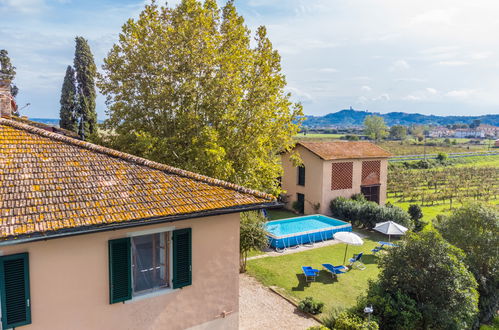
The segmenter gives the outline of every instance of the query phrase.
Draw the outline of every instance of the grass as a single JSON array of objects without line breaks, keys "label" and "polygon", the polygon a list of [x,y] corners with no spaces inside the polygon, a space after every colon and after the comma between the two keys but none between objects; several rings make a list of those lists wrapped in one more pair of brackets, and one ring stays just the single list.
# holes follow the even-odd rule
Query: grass
[{"label": "grass", "polygon": [[272,210],[268,210],[268,215],[270,219],[271,220],[275,220],[297,217],[300,216],[288,210],[284,209],[276,209]]},{"label": "grass", "polygon": [[316,281],[306,285],[302,273],[301,266],[311,266],[318,269],[322,269],[321,263],[342,264],[346,245],[342,243],[281,256],[256,259],[248,261],[248,273],[256,278],[265,285],[278,287],[282,293],[298,301],[306,297],[311,296],[325,303],[327,310],[333,307],[347,308],[355,304],[357,297],[366,292],[369,280],[377,278],[379,271],[377,264],[377,258],[371,254],[370,250],[378,245],[377,241],[386,239],[385,235],[363,231],[358,231],[368,236],[364,241],[364,246],[348,246],[347,259],[352,257],[356,253],[365,252],[362,260],[367,267],[363,271],[354,269],[344,274],[339,275],[337,280],[333,280],[330,274],[322,270]]},{"label": "grass", "polygon": [[498,330],[499,328],[499,316],[495,316],[491,323],[492,324],[488,324],[480,326],[480,330]]}]

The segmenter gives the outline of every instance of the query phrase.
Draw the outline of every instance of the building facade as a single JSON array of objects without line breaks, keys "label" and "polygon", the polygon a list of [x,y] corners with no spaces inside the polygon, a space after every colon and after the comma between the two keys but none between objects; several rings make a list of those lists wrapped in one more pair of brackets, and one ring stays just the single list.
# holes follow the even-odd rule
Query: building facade
[{"label": "building facade", "polygon": [[92,144],[26,124],[25,120],[4,116],[0,121],[0,291],[1,329],[238,329],[239,230],[239,212],[264,208],[278,204],[273,196]]},{"label": "building facade", "polygon": [[330,214],[329,204],[335,197],[344,197],[348,198],[357,193],[363,193],[367,199],[383,205],[386,200],[387,170],[388,158],[392,155],[371,142],[339,142],[299,142],[294,151],[298,153],[302,161],[302,165],[298,166],[292,161],[290,152],[282,155],[282,161],[284,172],[282,179],[282,188],[286,191],[285,195],[286,207],[290,209],[298,209],[299,213],[310,214],[318,213],[325,214]]}]

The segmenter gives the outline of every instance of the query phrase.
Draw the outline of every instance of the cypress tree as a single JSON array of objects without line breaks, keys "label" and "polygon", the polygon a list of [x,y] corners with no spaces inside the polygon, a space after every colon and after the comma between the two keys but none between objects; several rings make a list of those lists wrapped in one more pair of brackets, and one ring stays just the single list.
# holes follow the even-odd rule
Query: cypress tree
[{"label": "cypress tree", "polygon": [[84,139],[91,137],[96,131],[97,127],[97,119],[95,98],[96,98],[95,84],[96,70],[94,59],[89,46],[87,40],[82,37],[76,37],[76,46],[74,62],[74,68],[76,73],[77,87],[77,107],[79,119],[79,136]]},{"label": "cypress tree", "polygon": [[78,125],[77,102],[77,96],[75,72],[70,64],[67,68],[62,88],[60,102],[61,107],[60,110],[60,127],[78,133]]},{"label": "cypress tree", "polygon": [[[10,60],[7,50],[1,48],[0,53],[0,80],[7,80],[11,82],[10,89],[11,95],[15,98],[19,91],[18,87],[12,82],[14,80],[16,73],[15,68],[12,64]],[[17,105],[13,112],[13,115],[19,116]]]}]

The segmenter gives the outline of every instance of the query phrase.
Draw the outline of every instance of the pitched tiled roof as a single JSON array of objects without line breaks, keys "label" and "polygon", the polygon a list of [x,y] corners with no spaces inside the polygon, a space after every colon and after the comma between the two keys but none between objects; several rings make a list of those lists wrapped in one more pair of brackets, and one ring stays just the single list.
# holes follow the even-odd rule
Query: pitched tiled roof
[{"label": "pitched tiled roof", "polygon": [[0,117],[0,241],[23,238],[46,236],[63,232],[79,232],[119,224],[139,223],[144,224],[155,220],[212,214],[233,212],[237,209],[249,209],[276,204],[273,196],[225,182],[151,161],[6,119]]},{"label": "pitched tiled roof", "polygon": [[325,160],[346,159],[355,159],[378,158],[387,158],[393,155],[375,144],[368,142],[333,141],[331,142],[298,142],[297,145],[300,145],[307,149],[321,158]]}]

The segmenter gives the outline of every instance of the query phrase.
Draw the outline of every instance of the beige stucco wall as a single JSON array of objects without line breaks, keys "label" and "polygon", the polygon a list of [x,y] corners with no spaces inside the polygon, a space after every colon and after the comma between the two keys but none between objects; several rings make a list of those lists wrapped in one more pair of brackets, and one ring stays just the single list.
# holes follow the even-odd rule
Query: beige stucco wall
[{"label": "beige stucco wall", "polygon": [[[296,193],[303,193],[305,196],[305,214],[319,213],[328,215],[330,214],[329,205],[331,200],[337,197],[344,197],[348,198],[361,191],[362,167],[362,159],[326,161],[317,156],[305,148],[298,145],[296,150],[299,153],[305,167],[305,186],[301,186],[297,185],[297,169],[289,159],[289,154],[282,154],[282,162],[284,173],[282,180],[282,188],[286,191],[287,199],[286,208],[291,209],[292,203],[297,200]],[[335,190],[331,190],[331,167],[333,162],[353,162],[353,180],[351,189]],[[365,159],[368,160],[381,160],[380,183],[380,204],[386,203],[387,179],[387,171],[388,159]],[[320,203],[320,208],[317,213],[311,206],[316,203]]]},{"label": "beige stucco wall", "polygon": [[[305,195],[305,214],[311,214],[316,213],[312,204],[321,203],[322,200],[321,194],[323,186],[322,160],[301,146],[297,146],[297,152],[299,153],[305,167],[305,186],[301,186],[297,184],[298,180],[298,172],[297,167],[293,165],[289,158],[289,154],[283,154],[281,158],[284,172],[282,179],[282,187],[286,192],[287,199],[286,208],[292,210],[292,203],[297,200],[296,193],[301,193]],[[323,207],[322,203],[321,208]]]},{"label": "beige stucco wall", "polygon": [[[0,253],[5,255],[29,251],[32,324],[20,328],[28,330],[37,329],[69,330],[74,329],[183,329],[191,327],[206,329],[238,329],[238,324],[239,214],[233,214],[192,219],[150,226],[145,226],[128,229],[76,236],[4,247],[0,247]],[[108,240],[125,237],[129,233],[163,227],[192,228],[192,285],[161,295],[123,303],[109,304],[108,261]],[[228,318],[222,319],[219,315],[224,311],[230,313]]]}]

